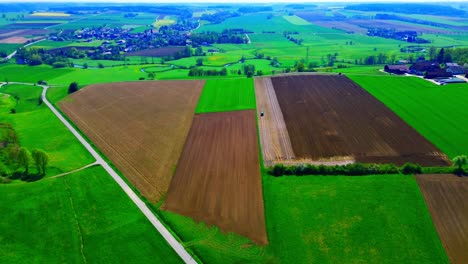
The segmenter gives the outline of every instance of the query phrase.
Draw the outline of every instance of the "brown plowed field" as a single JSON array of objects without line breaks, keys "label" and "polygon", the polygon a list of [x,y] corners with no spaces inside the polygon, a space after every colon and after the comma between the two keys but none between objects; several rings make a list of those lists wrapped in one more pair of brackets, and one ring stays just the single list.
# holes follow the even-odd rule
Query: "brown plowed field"
[{"label": "brown plowed field", "polygon": [[[291,160],[295,158],[292,148],[289,136],[279,104],[270,78],[257,78],[255,81],[255,88],[257,111],[259,118],[258,122],[264,163],[268,166],[272,165],[276,162]],[[260,112],[264,112],[264,116],[260,117]]]},{"label": "brown plowed field", "polygon": [[406,162],[416,162],[425,166],[447,165],[451,163],[444,154],[401,119],[382,103],[345,76],[333,75],[304,75],[302,76],[274,77],[272,81],[284,118],[287,127],[294,152],[297,158],[317,160],[338,157],[353,157],[358,162],[393,163],[400,165]]},{"label": "brown plowed field", "polygon": [[259,244],[267,244],[267,238],[265,226],[263,198],[257,141],[255,110],[213,113],[196,115],[175,173],[171,183],[163,209],[171,211],[191,217],[196,220],[220,227],[223,231],[236,233],[249,238]]},{"label": "brown plowed field", "polygon": [[25,37],[10,37],[8,38],[0,39],[0,43],[13,44],[21,44],[25,43],[30,39],[23,38]]},{"label": "brown plowed field", "polygon": [[424,197],[437,230],[449,258],[452,264],[463,264],[468,263],[468,177],[459,177],[452,175],[417,175],[416,178]]},{"label": "brown plowed field", "polygon": [[200,81],[158,81],[151,82],[117,83],[97,85],[92,85],[71,95],[67,100],[61,102],[59,106],[66,114],[137,188],[146,197],[153,202],[158,201],[167,191],[171,178],[190,128],[196,107],[204,82]]}]

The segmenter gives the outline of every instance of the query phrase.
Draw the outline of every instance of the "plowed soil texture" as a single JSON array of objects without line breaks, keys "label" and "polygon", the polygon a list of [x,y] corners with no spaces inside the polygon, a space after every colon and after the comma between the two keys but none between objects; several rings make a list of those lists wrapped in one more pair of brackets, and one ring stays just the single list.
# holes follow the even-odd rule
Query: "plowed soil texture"
[{"label": "plowed soil texture", "polygon": [[152,82],[114,83],[108,84],[92,85],[73,94],[59,104],[61,109],[80,129],[112,162],[146,198],[153,202],[158,201],[166,192],[190,128],[196,107],[204,82],[200,81],[159,81]]},{"label": "plowed soil texture", "polygon": [[212,113],[196,115],[175,173],[171,183],[163,209],[191,217],[197,221],[202,221],[209,225],[216,225],[226,232],[233,232],[244,236],[259,244],[267,244],[267,238],[265,224],[263,198],[259,160],[259,152],[256,128],[256,119],[254,110]]},{"label": "plowed soil texture", "polygon": [[422,192],[432,218],[451,263],[458,264],[468,263],[468,177],[458,177],[454,175],[417,175],[416,178],[419,186]]},{"label": "plowed soil texture", "polygon": [[353,157],[357,162],[370,163],[393,163],[399,165],[409,162],[418,163],[424,166],[443,166],[451,163],[443,153],[395,114],[390,109],[344,75],[306,75],[300,76],[274,77],[272,81],[284,118],[289,134],[295,157],[316,160],[348,156]]}]

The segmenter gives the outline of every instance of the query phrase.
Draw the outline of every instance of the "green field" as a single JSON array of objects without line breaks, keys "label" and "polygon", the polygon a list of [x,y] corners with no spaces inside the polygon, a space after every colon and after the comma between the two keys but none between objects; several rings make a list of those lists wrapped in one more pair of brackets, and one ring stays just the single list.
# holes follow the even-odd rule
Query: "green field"
[{"label": "green field", "polygon": [[50,66],[46,65],[34,66],[29,66],[10,64],[0,65],[0,81],[6,81],[27,82],[34,83],[40,80],[50,81],[50,80],[62,75],[73,72],[73,69],[67,68],[59,69],[55,69]]},{"label": "green field", "polygon": [[42,180],[37,182],[24,184],[0,184],[1,202],[2,221],[0,221],[0,239],[2,243],[0,250],[0,263],[7,263],[159,263],[181,263],[180,259],[139,210],[128,198],[120,188],[102,168],[95,167],[60,178]]},{"label": "green field", "polygon": [[255,96],[254,92],[253,79],[241,78],[243,79],[221,79],[207,80],[202,92],[199,102],[196,109],[196,113],[216,112],[240,110],[251,109],[255,109]]},{"label": "green field", "polygon": [[439,86],[422,79],[410,77],[349,75],[355,81],[390,108],[404,120],[445,153],[451,158],[460,155],[468,155],[468,119],[466,103],[466,98],[468,98],[468,84],[452,84],[443,86]]},{"label": "green field", "polygon": [[8,54],[8,55],[15,51],[15,50],[21,46],[23,45],[19,44],[14,44],[0,43],[0,52],[4,52]]},{"label": "green field", "polygon": [[162,216],[204,263],[449,263],[417,184],[413,176],[396,175],[351,177],[347,176],[287,176],[277,178],[263,175],[265,207],[269,244],[264,247],[254,246],[246,239],[233,234],[223,236],[217,228],[209,228],[202,224],[196,224],[191,219],[166,212],[161,212]]},{"label": "green field", "polygon": [[[46,176],[50,176],[76,169],[89,164],[94,161],[82,145],[78,143],[75,138],[52,113],[45,104],[38,105],[38,101],[42,88],[34,86],[24,85],[8,85],[0,88],[0,93],[10,94],[9,98],[4,98],[0,107],[0,119],[4,122],[11,123],[15,129],[19,139],[20,145],[31,150],[35,148],[41,149],[47,152],[50,160]],[[9,114],[12,108],[16,108],[16,114]],[[19,98],[17,104],[14,95]]]}]

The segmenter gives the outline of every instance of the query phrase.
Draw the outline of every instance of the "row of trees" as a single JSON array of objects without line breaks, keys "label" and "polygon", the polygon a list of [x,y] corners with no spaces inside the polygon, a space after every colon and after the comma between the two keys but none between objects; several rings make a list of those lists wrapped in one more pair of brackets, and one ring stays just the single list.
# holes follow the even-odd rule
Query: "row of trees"
[{"label": "row of trees", "polygon": [[427,58],[431,61],[436,61],[439,63],[456,62],[461,65],[468,63],[468,48],[445,48],[437,49],[436,47],[432,46],[428,49],[429,50],[427,54],[429,58]]},{"label": "row of trees", "polygon": [[201,77],[202,76],[226,76],[227,74],[227,69],[223,67],[221,70],[211,69],[204,69],[195,67],[191,67],[193,68],[190,68],[188,76],[194,77],[195,76]]},{"label": "row of trees", "polygon": [[46,50],[42,49],[31,49],[19,48],[16,55],[16,59],[19,63],[23,64],[25,63],[32,66],[40,65],[44,63],[52,66],[56,68],[61,68],[71,66],[69,67],[73,67],[73,63],[71,63],[69,59],[65,56],[47,52]]},{"label": "row of trees", "polygon": [[193,33],[190,37],[192,44],[196,46],[206,44],[224,44],[228,43],[235,44],[243,44],[248,43],[248,40],[245,34],[228,33],[210,32],[202,32],[200,33]]}]

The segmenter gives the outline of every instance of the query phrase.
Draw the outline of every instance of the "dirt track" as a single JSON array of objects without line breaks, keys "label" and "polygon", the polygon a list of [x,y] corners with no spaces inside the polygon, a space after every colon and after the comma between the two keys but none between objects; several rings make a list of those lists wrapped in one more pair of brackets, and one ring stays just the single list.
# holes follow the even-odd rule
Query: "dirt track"
[{"label": "dirt track", "polygon": [[[269,166],[274,164],[276,162],[284,162],[288,160],[293,160],[295,157],[291,144],[289,136],[279,104],[270,78],[255,78],[255,87],[257,110],[258,121],[263,158],[265,165]],[[261,112],[265,113],[263,117],[259,116]]]},{"label": "dirt track", "polygon": [[444,154],[378,100],[345,76],[333,75],[305,75],[303,76],[273,77],[272,81],[284,118],[288,130],[294,153],[298,159],[309,159],[316,160],[349,157],[353,157],[357,162],[376,163],[393,163],[400,165],[406,162],[415,162],[425,166],[451,164]]},{"label": "dirt track", "polygon": [[171,183],[163,209],[171,211],[188,216],[196,220],[220,227],[224,231],[237,233],[247,237],[259,244],[267,244],[267,238],[265,226],[263,196],[261,182],[256,125],[255,110],[213,113],[196,115],[175,173]]},{"label": "dirt track", "polygon": [[194,111],[204,83],[203,81],[160,81],[154,82],[116,83],[90,86],[77,92],[58,105],[68,116],[136,187],[147,198],[153,202],[158,201],[166,192],[192,122]]},{"label": "dirt track", "polygon": [[468,263],[468,177],[459,177],[452,175],[417,175],[416,178],[425,199],[431,215],[448,256],[452,264],[463,264]]}]

